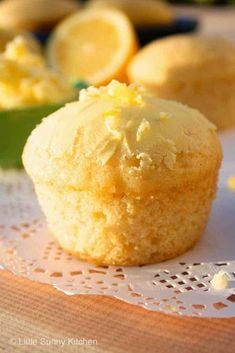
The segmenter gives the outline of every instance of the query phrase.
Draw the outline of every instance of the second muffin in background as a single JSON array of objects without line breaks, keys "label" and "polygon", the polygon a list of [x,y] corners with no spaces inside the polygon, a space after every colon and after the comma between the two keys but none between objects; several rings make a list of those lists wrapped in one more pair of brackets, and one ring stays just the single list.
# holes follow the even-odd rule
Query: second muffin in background
[{"label": "second muffin in background", "polygon": [[92,87],[81,92],[79,101],[67,105],[48,117],[32,132],[24,149],[23,160],[27,172],[33,180],[40,204],[46,215],[49,226],[62,247],[82,259],[89,260],[98,264],[119,265],[137,265],[157,262],[177,256],[193,246],[200,237],[206,224],[212,201],[215,197],[217,186],[217,176],[221,161],[221,147],[214,126],[197,111],[178,103],[155,98],[134,84],[129,87],[114,80],[107,86],[99,89]]},{"label": "second muffin in background", "polygon": [[131,82],[136,82],[142,84],[157,96],[162,98],[175,100],[181,102],[199,110],[220,129],[225,129],[235,125],[235,44],[220,38],[205,38],[193,36],[185,36],[181,35],[169,37],[165,39],[155,41],[140,50],[132,60],[128,68],[128,75]]}]

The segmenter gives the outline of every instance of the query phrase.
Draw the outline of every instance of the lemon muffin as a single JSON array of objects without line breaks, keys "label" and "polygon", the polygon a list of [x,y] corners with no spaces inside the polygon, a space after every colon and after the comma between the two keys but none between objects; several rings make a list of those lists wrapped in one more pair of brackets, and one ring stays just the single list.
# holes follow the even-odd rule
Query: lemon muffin
[{"label": "lemon muffin", "polygon": [[137,82],[144,85],[158,96],[163,98],[176,100],[189,105],[199,110],[220,129],[228,128],[235,125],[235,45],[230,42],[220,38],[205,38],[193,36],[173,36],[168,38],[152,42],[140,51],[132,60],[128,68],[128,75],[131,82]]},{"label": "lemon muffin", "polygon": [[80,3],[76,0],[2,0],[0,3],[0,27],[7,29],[27,30],[32,31],[52,28],[56,24],[66,16],[80,9]]},{"label": "lemon muffin", "polygon": [[221,161],[221,147],[213,124],[197,111],[175,102],[158,99],[135,85],[128,86],[113,80],[107,87],[96,88],[91,87],[81,92],[79,101],[71,103],[48,117],[33,131],[26,144],[23,155],[23,161],[26,171],[33,180],[40,204],[46,215],[49,226],[63,248],[75,254],[80,258],[100,264],[123,265],[132,265],[154,263],[177,256],[193,246],[200,237],[205,226],[217,186],[217,176]]}]

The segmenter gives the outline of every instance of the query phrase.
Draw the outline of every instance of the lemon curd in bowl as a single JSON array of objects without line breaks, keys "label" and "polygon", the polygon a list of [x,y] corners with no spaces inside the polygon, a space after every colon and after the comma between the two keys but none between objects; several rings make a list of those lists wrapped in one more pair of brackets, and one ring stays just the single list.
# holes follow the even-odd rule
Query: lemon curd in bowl
[{"label": "lemon curd in bowl", "polygon": [[43,117],[48,115],[62,106],[64,102],[69,101],[76,98],[77,92],[66,79],[54,72],[46,66],[45,60],[37,47],[33,47],[27,39],[19,36],[8,43],[4,52],[0,56],[0,167],[7,168],[21,166],[21,156],[24,145],[28,136],[34,127],[40,122]]}]

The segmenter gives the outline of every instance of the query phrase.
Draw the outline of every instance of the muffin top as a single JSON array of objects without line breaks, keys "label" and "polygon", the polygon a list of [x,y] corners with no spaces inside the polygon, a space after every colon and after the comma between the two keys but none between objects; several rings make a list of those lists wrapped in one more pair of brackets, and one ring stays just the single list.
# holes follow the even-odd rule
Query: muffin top
[{"label": "muffin top", "polygon": [[166,81],[178,81],[203,80],[227,77],[235,74],[235,45],[227,40],[220,38],[206,38],[194,36],[179,35],[166,38],[167,39],[157,40],[146,46],[136,55],[130,64],[128,69],[128,73],[131,79],[142,82],[146,81],[150,84],[160,84]]},{"label": "muffin top", "polygon": [[221,155],[220,146],[214,126],[196,110],[187,107],[179,103],[159,99],[151,95],[141,87],[134,85],[128,86],[113,80],[108,86],[97,89],[93,87],[81,91],[79,101],[67,104],[61,109],[44,119],[42,123],[33,131],[26,144],[23,155],[23,162],[27,172],[35,182],[53,183],[61,187],[65,186],[82,191],[88,190],[100,193],[105,192],[123,194],[121,193],[148,194],[159,188],[181,186],[205,176],[213,165],[220,163]]}]

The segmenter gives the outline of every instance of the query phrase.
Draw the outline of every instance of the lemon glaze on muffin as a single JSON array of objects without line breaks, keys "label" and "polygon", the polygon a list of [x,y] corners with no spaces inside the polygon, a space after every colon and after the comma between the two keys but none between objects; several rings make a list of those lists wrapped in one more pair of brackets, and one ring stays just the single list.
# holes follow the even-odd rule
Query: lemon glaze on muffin
[{"label": "lemon glaze on muffin", "polygon": [[70,103],[44,120],[32,133],[28,140],[23,153],[23,162],[27,172],[33,180],[40,204],[46,215],[49,226],[62,247],[81,258],[100,264],[127,265],[152,263],[175,257],[193,246],[200,237],[205,226],[212,203],[216,193],[218,171],[221,161],[221,148],[214,126],[197,111],[178,103],[155,98],[141,88],[134,85],[127,86],[114,81],[107,86],[99,89],[91,87],[81,92],[79,102]]},{"label": "lemon glaze on muffin", "polygon": [[235,126],[235,45],[227,40],[220,38],[213,37],[211,38],[186,35],[178,35],[155,41],[146,46],[138,52],[131,62],[128,68],[128,76],[131,82],[135,82],[143,85],[158,97],[175,100],[186,104],[199,110],[220,129],[223,129]]}]

